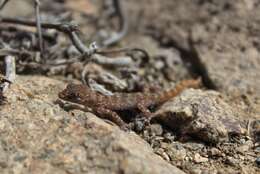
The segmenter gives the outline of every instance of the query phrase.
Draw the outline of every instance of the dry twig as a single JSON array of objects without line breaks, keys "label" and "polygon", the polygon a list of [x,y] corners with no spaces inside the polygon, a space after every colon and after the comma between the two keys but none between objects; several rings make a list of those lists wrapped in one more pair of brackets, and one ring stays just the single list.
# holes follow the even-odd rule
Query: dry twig
[{"label": "dry twig", "polygon": [[40,9],[40,4],[39,0],[35,0],[35,8],[36,22],[38,37],[38,43],[40,50],[41,56],[44,56],[44,49],[43,42],[42,29],[41,24]]},{"label": "dry twig", "polygon": [[7,81],[5,82],[4,83],[3,92],[6,91],[10,84],[11,83],[15,80],[16,76],[16,69],[15,58],[16,57],[12,56],[9,55],[5,57],[5,64],[6,68],[5,73],[5,77]]},{"label": "dry twig", "polygon": [[119,32],[115,34],[111,37],[104,41],[103,40],[102,46],[104,46],[106,47],[114,44],[121,40],[126,34],[127,34],[129,25],[128,23],[127,16],[124,10],[122,10],[122,5],[120,1],[118,0],[113,0],[113,5],[116,13],[119,19],[119,23],[120,27]]}]

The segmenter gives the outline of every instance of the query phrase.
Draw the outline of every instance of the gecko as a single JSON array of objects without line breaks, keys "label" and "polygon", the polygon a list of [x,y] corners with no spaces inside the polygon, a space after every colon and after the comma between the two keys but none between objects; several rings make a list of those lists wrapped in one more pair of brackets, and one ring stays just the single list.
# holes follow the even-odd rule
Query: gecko
[{"label": "gecko", "polygon": [[66,88],[58,94],[58,97],[63,100],[82,105],[86,107],[91,108],[94,113],[101,118],[105,118],[113,122],[123,129],[127,128],[128,125],[123,121],[116,111],[120,111],[136,109],[141,112],[143,116],[149,119],[152,114],[148,108],[148,107],[153,106],[157,106],[162,104],[176,96],[180,94],[184,90],[188,88],[198,88],[201,83],[201,79],[195,80],[184,80],[179,83],[172,89],[158,92],[150,92],[118,93],[114,93],[114,95],[108,96],[97,92],[93,90],[87,86],[82,84],[68,84]]}]

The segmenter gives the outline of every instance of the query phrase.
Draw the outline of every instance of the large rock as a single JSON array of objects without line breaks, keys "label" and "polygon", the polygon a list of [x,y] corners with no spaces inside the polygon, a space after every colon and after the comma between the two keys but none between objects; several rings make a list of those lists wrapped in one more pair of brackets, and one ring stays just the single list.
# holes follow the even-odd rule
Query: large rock
[{"label": "large rock", "polygon": [[[28,16],[33,14],[34,10],[33,1],[27,1],[29,0],[23,1],[12,0],[8,2],[4,9],[0,11],[0,14],[9,17],[28,17]],[[0,3],[1,3],[5,0],[1,0]]]},{"label": "large rock", "polygon": [[[257,38],[258,36],[256,31],[260,26],[257,21],[260,21],[257,18],[260,9],[252,9],[256,14],[249,13],[245,16],[240,17],[241,14],[236,14],[232,17],[220,17],[213,20],[208,24],[214,29],[206,32],[206,26],[197,26],[193,28],[193,44],[194,48],[202,67],[205,67],[204,77],[210,80],[213,85],[212,87],[230,96],[235,99],[240,97],[240,102],[248,105],[247,110],[253,109],[253,116],[259,119],[260,111],[260,59],[259,42]],[[251,24],[247,24],[249,19]],[[216,31],[214,30],[218,27],[220,28]],[[223,22],[224,18],[228,20]],[[229,21],[233,21],[229,24]]]},{"label": "large rock", "polygon": [[138,22],[138,26],[160,41],[164,45],[168,47],[175,47],[182,51],[184,60],[192,63],[193,71],[203,77],[206,86],[212,89],[216,89],[231,96],[232,100],[240,97],[239,104],[247,106],[244,110],[250,111],[247,117],[259,119],[260,113],[260,51],[259,32],[260,8],[256,0],[231,0],[195,1],[185,0],[167,1],[145,0],[141,2],[150,6],[140,4],[135,0],[127,2],[131,4],[133,8],[128,11],[138,11],[142,14],[141,19],[137,17],[134,19]]},{"label": "large rock", "polygon": [[116,127],[109,124],[89,113],[85,113],[81,111],[66,112],[53,102],[57,99],[57,92],[64,88],[65,84],[59,81],[48,79],[49,78],[28,76],[26,77],[19,77],[7,92],[8,103],[0,108],[0,173],[55,173],[59,174],[72,173],[132,173],[151,173],[155,174],[164,173],[183,174],[184,172],[166,162],[161,158],[153,153],[149,145],[133,132],[125,132]]},{"label": "large rock", "polygon": [[204,91],[191,89],[184,91],[181,95],[162,105],[160,109],[155,113],[155,117],[161,121],[166,125],[172,129],[179,131],[182,136],[186,134],[194,136],[199,139],[211,143],[217,143],[223,141],[227,141],[230,134],[235,134],[240,135],[245,132],[241,127],[239,122],[236,120],[239,113],[229,105],[221,98],[219,93],[211,91]]}]

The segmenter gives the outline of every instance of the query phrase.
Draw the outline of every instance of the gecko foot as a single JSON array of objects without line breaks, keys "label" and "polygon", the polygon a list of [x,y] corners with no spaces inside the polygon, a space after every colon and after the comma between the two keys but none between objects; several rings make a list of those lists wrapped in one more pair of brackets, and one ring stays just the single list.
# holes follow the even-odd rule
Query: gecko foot
[{"label": "gecko foot", "polygon": [[131,126],[127,124],[122,125],[124,126],[120,126],[120,129],[126,132],[130,132],[131,130]]},{"label": "gecko foot", "polygon": [[104,108],[97,108],[95,109],[94,110],[96,114],[97,112],[98,116],[100,116],[102,118],[107,119],[118,125],[121,129],[129,129],[127,128],[128,126],[121,118],[117,113],[111,110]]}]

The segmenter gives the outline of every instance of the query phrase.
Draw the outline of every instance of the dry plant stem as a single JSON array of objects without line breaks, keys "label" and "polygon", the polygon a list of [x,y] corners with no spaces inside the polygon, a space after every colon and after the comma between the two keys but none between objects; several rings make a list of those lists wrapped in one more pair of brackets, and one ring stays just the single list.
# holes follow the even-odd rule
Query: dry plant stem
[{"label": "dry plant stem", "polygon": [[24,54],[28,56],[32,55],[31,54],[30,52],[17,50],[15,49],[7,48],[3,48],[5,49],[0,49],[0,56],[4,56],[9,55],[18,56],[22,54]]},{"label": "dry plant stem", "polygon": [[[51,29],[55,29],[68,35],[72,43],[83,56],[88,59],[91,57],[91,61],[92,61],[98,64],[118,67],[119,66],[130,66],[134,63],[133,62],[130,58],[119,58],[113,59],[102,56],[95,54],[98,48],[94,45],[96,44],[91,44],[90,47],[86,47],[81,40],[77,34],[78,26],[72,23],[55,23],[57,24],[51,23],[41,23],[42,28]],[[38,24],[35,22],[25,20],[10,18],[6,18],[2,17],[0,20],[3,23],[16,24],[34,27]]]},{"label": "dry plant stem", "polygon": [[90,45],[90,48],[86,47],[82,42],[78,36],[76,32],[77,31],[73,31],[69,33],[70,38],[74,46],[82,53],[85,58],[87,58],[91,57],[91,61],[101,65],[113,66],[117,67],[128,66],[132,65],[133,63],[132,59],[129,57],[115,58],[117,59],[108,58],[95,53],[98,48],[93,44]]},{"label": "dry plant stem", "polygon": [[[41,25],[42,28],[49,29],[54,29],[59,31],[62,32],[74,31],[78,29],[77,28],[78,26],[72,23],[46,23],[42,22]],[[18,25],[30,26],[31,27],[36,27],[36,25],[37,25],[35,21],[30,21],[22,19],[14,18],[4,17],[0,17],[0,22],[5,23],[13,24]]]},{"label": "dry plant stem", "polygon": [[122,9],[122,5],[120,1],[121,0],[113,0],[113,4],[117,14],[119,18],[120,30],[119,32],[114,35],[110,38],[104,41],[103,40],[102,46],[104,46],[106,47],[114,44],[121,40],[127,33],[128,31],[129,26],[126,14]]},{"label": "dry plant stem", "polygon": [[[94,50],[92,50],[86,47],[82,42],[76,33],[78,26],[72,23],[41,23],[41,27],[47,29],[55,29],[68,35],[74,45],[78,50],[80,53],[85,54],[89,56],[92,54],[93,54]],[[33,27],[37,26],[37,22],[30,21],[19,19],[10,18],[2,17],[0,21],[0,22],[5,23],[20,25],[30,26]]]},{"label": "dry plant stem", "polygon": [[98,84],[95,80],[91,79],[88,79],[88,87],[89,85],[91,89],[95,91],[97,91],[107,96],[109,96],[113,95],[113,93],[105,88],[103,85]]},{"label": "dry plant stem", "polygon": [[10,0],[5,0],[0,6],[0,10],[2,10],[9,1]]},{"label": "dry plant stem", "polygon": [[100,75],[98,79],[98,81],[102,83],[103,84],[107,84],[113,86],[118,89],[121,89],[122,90],[127,88],[127,83],[123,80],[119,78],[115,75],[111,74],[113,73],[107,72],[105,72],[101,74]]},{"label": "dry plant stem", "polygon": [[[83,83],[84,84],[90,86],[90,88],[94,90],[94,91],[98,91],[103,94],[106,95],[113,95],[113,93],[105,88],[104,86],[99,84],[93,79],[88,76],[87,77],[88,73],[89,70],[87,65],[86,65],[83,70],[81,74],[81,79]],[[102,84],[110,84],[118,87],[119,86],[123,86],[123,88],[125,87],[124,82],[114,75],[108,72],[98,75],[101,77],[97,80]]]},{"label": "dry plant stem", "polygon": [[37,27],[38,39],[38,43],[40,50],[41,56],[43,56],[44,51],[43,42],[42,29],[41,25],[40,10],[40,4],[39,0],[35,0],[35,6],[36,22]]},{"label": "dry plant stem", "polygon": [[71,40],[73,44],[78,50],[78,51],[84,55],[86,55],[88,58],[92,53],[93,55],[94,51],[86,47],[82,42],[78,36],[76,32],[77,31],[73,31],[68,33]]},{"label": "dry plant stem", "polygon": [[104,55],[117,53],[126,52],[139,52],[143,54],[147,61],[151,60],[150,59],[150,56],[148,52],[146,50],[139,48],[118,48],[120,49],[105,50],[98,50],[96,53]]},{"label": "dry plant stem", "polygon": [[249,119],[247,125],[247,136],[251,137],[250,136],[250,130],[252,121],[253,120]]},{"label": "dry plant stem", "polygon": [[126,57],[114,58],[108,58],[98,54],[93,54],[91,58],[92,62],[94,62],[101,65],[108,66],[123,67],[133,65],[134,62],[133,61],[130,57]]},{"label": "dry plant stem", "polygon": [[10,55],[9,55],[5,57],[5,70],[6,68],[5,76],[8,81],[10,81],[10,82],[7,82],[4,83],[3,92],[6,91],[10,84],[10,83],[11,82],[13,82],[15,80],[16,74],[16,70],[15,57]]}]

